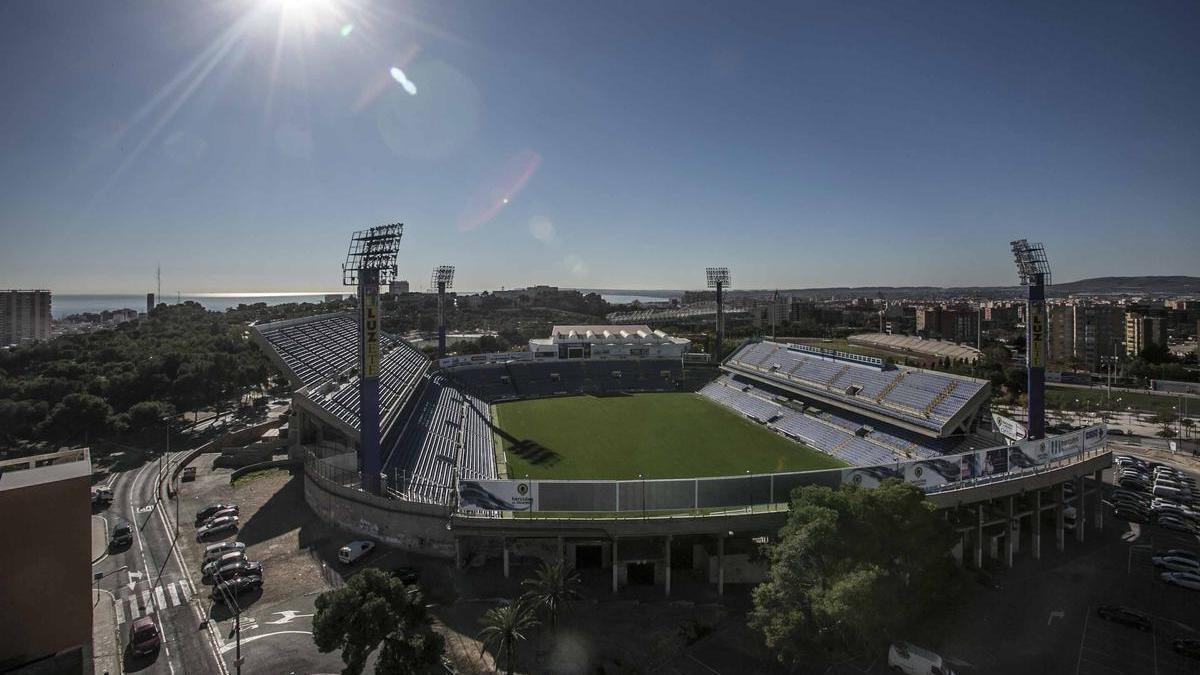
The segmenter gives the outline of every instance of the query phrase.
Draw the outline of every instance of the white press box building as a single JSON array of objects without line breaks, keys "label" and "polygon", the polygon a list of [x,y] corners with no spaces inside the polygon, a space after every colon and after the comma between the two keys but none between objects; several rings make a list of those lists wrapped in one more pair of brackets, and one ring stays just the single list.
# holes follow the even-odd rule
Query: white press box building
[{"label": "white press box building", "polygon": [[560,359],[679,359],[689,350],[690,340],[671,336],[660,330],[652,330],[646,325],[566,325],[554,326],[550,338],[532,338],[527,345],[535,360],[555,358]]}]

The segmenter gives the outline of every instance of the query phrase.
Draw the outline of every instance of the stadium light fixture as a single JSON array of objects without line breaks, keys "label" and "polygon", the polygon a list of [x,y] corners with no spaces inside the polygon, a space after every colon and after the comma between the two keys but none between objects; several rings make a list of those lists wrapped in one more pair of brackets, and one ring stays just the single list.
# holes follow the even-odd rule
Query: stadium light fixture
[{"label": "stadium light fixture", "polygon": [[374,277],[373,282],[377,284],[386,284],[393,280],[397,272],[397,256],[403,232],[403,224],[398,223],[373,227],[368,229],[354,232],[346,258],[343,264],[343,284],[349,286],[357,286],[362,277]]},{"label": "stadium light fixture", "polygon": [[728,288],[731,282],[731,276],[728,267],[707,267],[706,274],[707,287],[712,288]]},{"label": "stadium light fixture", "polygon": [[455,267],[451,265],[441,265],[434,268],[431,277],[431,287],[436,290],[448,289],[452,288]]},{"label": "stadium light fixture", "polygon": [[1011,246],[1021,285],[1027,286],[1034,282],[1036,274],[1042,275],[1042,282],[1046,285],[1051,285],[1051,272],[1047,257],[1042,243],[1031,243],[1024,239],[1011,241]]}]

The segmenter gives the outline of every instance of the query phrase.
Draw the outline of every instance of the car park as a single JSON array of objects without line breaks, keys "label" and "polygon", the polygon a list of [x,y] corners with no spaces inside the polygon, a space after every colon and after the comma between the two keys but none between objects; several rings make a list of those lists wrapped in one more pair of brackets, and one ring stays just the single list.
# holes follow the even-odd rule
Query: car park
[{"label": "car park", "polygon": [[206,538],[215,534],[236,530],[238,526],[238,516],[228,516],[209,523],[199,528],[196,535],[197,541],[202,541]]},{"label": "car park", "polygon": [[215,585],[211,596],[214,601],[225,605],[231,599],[257,589],[261,588],[263,581],[260,576],[245,576],[219,582]]},{"label": "car park", "polygon": [[199,525],[219,511],[238,508],[236,504],[222,502],[208,505],[196,512],[195,519],[196,524]]},{"label": "car park", "polygon": [[1101,618],[1106,620],[1136,628],[1142,631],[1149,632],[1153,627],[1150,617],[1130,608],[1118,605],[1103,605],[1097,608],[1097,615]]},{"label": "car park", "polygon": [[110,547],[116,547],[125,546],[131,544],[133,539],[133,532],[131,524],[123,520],[119,520],[113,526],[110,533],[109,543]]},{"label": "car park", "polygon": [[129,637],[129,650],[136,655],[144,655],[156,652],[161,647],[161,637],[157,625],[152,616],[141,616],[131,622]]},{"label": "car park", "polygon": [[1152,562],[1155,567],[1161,567],[1171,571],[1200,573],[1200,564],[1195,559],[1185,557],[1169,555],[1170,556],[1152,556]]},{"label": "car park", "polygon": [[375,542],[367,540],[358,540],[351,542],[340,549],[338,553],[338,560],[345,564],[352,564],[374,549]]},{"label": "car park", "polygon": [[1196,591],[1200,591],[1200,573],[1178,572],[1164,572],[1160,574],[1160,578],[1167,583],[1191,590]]},{"label": "car park", "polygon": [[207,545],[204,550],[202,561],[202,565],[212,561],[218,558],[225,553],[235,551],[244,551],[246,547],[245,543],[238,541],[227,541],[223,542],[219,542]]},{"label": "car park", "polygon": [[243,562],[247,560],[244,551],[231,551],[223,554],[217,559],[204,564],[201,570],[203,577],[210,577],[217,569],[236,562]]}]

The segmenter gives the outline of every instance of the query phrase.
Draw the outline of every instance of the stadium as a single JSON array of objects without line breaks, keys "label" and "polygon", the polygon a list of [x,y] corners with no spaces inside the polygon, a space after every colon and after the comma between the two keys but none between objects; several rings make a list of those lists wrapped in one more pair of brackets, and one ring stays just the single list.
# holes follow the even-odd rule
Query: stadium
[{"label": "stadium", "polygon": [[[1043,511],[1053,511],[1060,548],[1066,511],[1083,516],[1085,498],[1100,495],[1083,481],[1108,465],[1103,426],[1053,438],[1001,446],[985,422],[991,390],[988,381],[894,364],[859,354],[759,339],[747,340],[719,359],[693,352],[689,341],[642,324],[558,326],[520,351],[430,358],[397,336],[367,329],[372,295],[360,292],[360,312],[323,315],[254,325],[250,335],[291,383],[293,406],[287,434],[291,456],[304,462],[306,500],[320,516],[350,530],[408,549],[454,557],[462,567],[500,559],[507,575],[511,559],[560,559],[580,568],[611,569],[613,590],[636,583],[671,584],[671,568],[690,567],[722,590],[725,583],[762,579],[750,551],[783,525],[789,495],[796,486],[854,484],[869,488],[892,476],[918,485],[961,527],[960,557],[981,565],[985,544],[1011,561],[1023,537],[1039,557]],[[378,420],[378,458],[374,460],[363,420]],[[376,358],[377,383],[366,382],[370,367]],[[716,325],[721,333],[719,292]]]}]

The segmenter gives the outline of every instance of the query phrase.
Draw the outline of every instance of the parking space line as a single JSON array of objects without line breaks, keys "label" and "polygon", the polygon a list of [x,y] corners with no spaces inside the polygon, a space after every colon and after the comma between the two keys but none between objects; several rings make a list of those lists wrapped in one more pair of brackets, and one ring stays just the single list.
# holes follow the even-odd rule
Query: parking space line
[{"label": "parking space line", "polygon": [[1083,656],[1084,645],[1087,635],[1087,629],[1091,613],[1091,606],[1089,605],[1085,611],[1085,617],[1077,661],[1076,675],[1078,675]]}]

